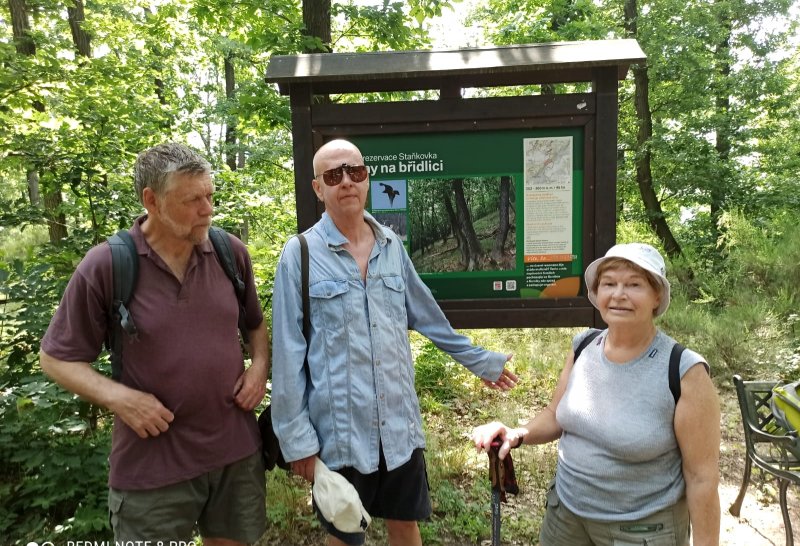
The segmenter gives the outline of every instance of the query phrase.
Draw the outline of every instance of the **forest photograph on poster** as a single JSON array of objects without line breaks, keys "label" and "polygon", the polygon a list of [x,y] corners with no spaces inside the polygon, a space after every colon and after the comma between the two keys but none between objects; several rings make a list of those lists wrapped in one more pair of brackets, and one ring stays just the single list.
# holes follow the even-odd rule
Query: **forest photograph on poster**
[{"label": "forest photograph on poster", "polygon": [[409,181],[409,209],[410,255],[419,273],[441,273],[514,270],[516,265],[515,193],[511,176],[416,179]]}]

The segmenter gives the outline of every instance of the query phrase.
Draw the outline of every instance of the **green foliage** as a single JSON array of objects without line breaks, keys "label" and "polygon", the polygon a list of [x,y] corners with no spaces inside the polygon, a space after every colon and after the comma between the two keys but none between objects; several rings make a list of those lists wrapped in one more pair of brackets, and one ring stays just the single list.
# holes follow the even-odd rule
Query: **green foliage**
[{"label": "green foliage", "polygon": [[332,5],[332,19],[345,21],[340,30],[341,36],[333,40],[335,50],[374,51],[419,49],[429,42],[421,25],[422,21],[433,12],[441,11],[441,6],[450,4],[439,0],[411,2],[410,11],[403,2],[387,2],[374,6],[350,3],[341,3]]},{"label": "green foliage", "polygon": [[678,287],[672,308],[665,318],[665,325],[680,333],[679,338],[695,344],[699,351],[713,359],[712,365],[724,369],[727,376],[738,372],[747,377],[800,377],[800,332],[797,327],[798,292],[796,288],[800,279],[800,230],[795,212],[784,211],[769,219],[755,221],[740,213],[732,212],[723,216],[725,236],[720,240],[719,252],[725,259],[717,264],[710,264],[701,276],[702,295],[699,301],[687,302],[685,293]]},{"label": "green foliage", "polygon": [[0,417],[3,431],[0,440],[0,532],[10,544],[25,544],[29,540],[55,540],[59,535],[102,539],[108,537],[106,497],[107,462],[110,432],[104,424],[104,419],[94,408],[59,389],[37,372],[14,386],[6,384],[0,391]]},{"label": "green foliage", "polygon": [[3,431],[0,441],[0,533],[12,544],[57,537],[59,533],[101,538],[107,536],[106,483],[110,433],[105,422],[106,417],[94,407],[59,389],[37,369],[39,342],[48,324],[68,278],[93,238],[90,232],[75,229],[72,237],[60,247],[45,244],[23,259],[15,257],[0,263],[0,293],[8,300],[4,303],[0,328],[0,427]]},{"label": "green foliage", "polygon": [[268,529],[266,534],[260,541],[264,544],[274,544],[283,543],[287,537],[292,537],[299,532],[316,533],[322,535],[319,524],[310,508],[310,485],[302,479],[277,468],[267,474],[267,507]]},{"label": "green foliage", "polygon": [[[795,210],[774,209],[771,218],[753,218],[740,212],[726,213],[722,218],[724,235],[718,242],[715,260],[699,256],[696,248],[689,249],[687,262],[673,261],[667,269],[672,286],[672,300],[669,311],[659,320],[659,325],[672,336],[708,358],[714,375],[722,385],[729,385],[732,374],[739,373],[748,378],[800,377],[800,330],[798,326],[798,296],[796,290],[800,260],[800,230]],[[658,246],[658,242],[644,224],[626,223],[619,226],[618,240],[622,242],[641,241]],[[689,296],[687,263],[691,264],[696,276],[693,282],[701,289],[699,297]]]},{"label": "green foliage", "polygon": [[614,25],[613,21],[603,9],[590,0],[569,1],[565,0],[548,1],[530,0],[491,0],[477,8],[468,21],[485,25],[487,37],[492,44],[504,45],[607,38]]},{"label": "green foliage", "polygon": [[491,529],[490,506],[491,491],[488,485],[488,480],[482,480],[472,484],[467,483],[459,486],[447,481],[439,482],[437,488],[432,491],[432,502],[434,513],[440,518],[430,524],[420,527],[424,533],[423,540],[425,544],[441,544],[441,538],[444,533],[452,534],[475,544],[482,536],[486,536],[486,530]]},{"label": "green foliage", "polygon": [[6,295],[8,301],[5,305],[0,346],[4,360],[3,379],[16,382],[31,375],[39,346],[39,341],[47,326],[65,285],[65,278],[56,274],[58,268],[72,270],[77,261],[73,262],[74,255],[63,253],[53,255],[43,252],[44,259],[52,262],[33,260],[26,262],[15,260],[3,267],[7,277],[0,287],[0,292]]},{"label": "green foliage", "polygon": [[650,153],[650,166],[657,195],[678,240],[700,261],[719,259],[716,250],[717,239],[725,228],[718,221],[725,212],[746,209],[749,214],[760,216],[766,211],[761,206],[776,186],[764,184],[765,170],[752,162],[760,143],[773,140],[778,121],[765,111],[765,102],[785,112],[788,104],[798,105],[797,91],[787,75],[791,65],[784,51],[792,51],[786,41],[795,23],[786,17],[783,24],[765,24],[775,18],[784,18],[790,2],[779,0],[755,3],[735,0],[720,3],[667,1],[645,5],[639,2],[636,37],[647,56],[652,138],[640,148],[636,143],[637,130],[644,120],[637,119],[631,94],[626,92],[621,107],[620,139],[627,152],[620,175],[624,198],[622,221],[643,221],[645,217],[636,186],[635,161],[646,151]]}]

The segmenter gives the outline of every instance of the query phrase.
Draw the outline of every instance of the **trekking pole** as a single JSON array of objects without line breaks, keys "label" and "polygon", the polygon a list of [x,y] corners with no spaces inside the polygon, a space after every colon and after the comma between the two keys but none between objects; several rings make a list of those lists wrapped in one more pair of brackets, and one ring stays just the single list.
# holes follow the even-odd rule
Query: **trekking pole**
[{"label": "trekking pole", "polygon": [[491,444],[488,452],[491,489],[491,532],[492,546],[498,546],[502,543],[500,541],[501,521],[501,503],[503,483],[503,465],[498,454],[501,443],[498,439],[494,439]]},{"label": "trekking pole", "polygon": [[[492,546],[500,546],[501,516],[501,502],[506,502],[506,493],[518,494],[519,490],[516,478],[511,453],[507,454],[502,461],[499,457],[499,451],[502,441],[496,437],[491,443],[488,451],[490,478],[492,493]],[[515,447],[519,447],[520,443]]]}]

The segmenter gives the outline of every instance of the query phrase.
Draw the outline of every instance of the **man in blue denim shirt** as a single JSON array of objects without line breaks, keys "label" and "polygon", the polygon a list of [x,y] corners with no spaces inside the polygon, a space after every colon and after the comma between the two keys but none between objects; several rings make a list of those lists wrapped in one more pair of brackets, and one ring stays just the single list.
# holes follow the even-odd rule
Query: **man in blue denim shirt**
[{"label": "man in blue denim shirt", "polygon": [[[390,545],[422,544],[417,521],[429,518],[431,510],[423,452],[425,444],[407,329],[419,331],[494,389],[509,390],[518,380],[504,365],[512,357],[473,346],[468,339],[454,331],[429,291],[417,274],[399,238],[364,210],[370,182],[361,152],[350,142],[336,139],[322,146],[315,155],[313,189],[327,210],[319,221],[305,233],[309,248],[310,338],[308,346],[309,379],[303,365],[306,346],[302,323],[300,248],[296,237],[287,242],[276,271],[273,305],[273,354],[272,419],[285,459],[291,463],[293,472],[313,481],[315,455],[354,484],[369,515],[386,519]],[[329,526],[329,545],[344,544],[346,539]]]}]

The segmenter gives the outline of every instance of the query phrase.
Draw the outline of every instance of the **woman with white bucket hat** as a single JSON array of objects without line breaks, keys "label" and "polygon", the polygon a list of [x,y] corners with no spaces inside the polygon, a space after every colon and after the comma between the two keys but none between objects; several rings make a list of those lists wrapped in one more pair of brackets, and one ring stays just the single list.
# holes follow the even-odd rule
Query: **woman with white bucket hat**
[{"label": "woman with white bucket hat", "polygon": [[559,440],[557,471],[547,494],[547,507],[540,534],[541,546],[624,546],[641,544],[689,546],[690,528],[694,546],[718,546],[720,522],[719,475],[720,412],[718,398],[704,357],[683,347],[656,327],[654,319],[666,312],[670,302],[670,287],[663,258],[650,244],[618,244],[588,266],[584,276],[589,300],[598,310],[608,329],[590,329],[575,336],[550,404],[522,427],[511,429],[498,421],[474,428],[472,438],[478,450],[486,450],[496,436],[503,441],[499,456],[504,457],[512,447]]}]

